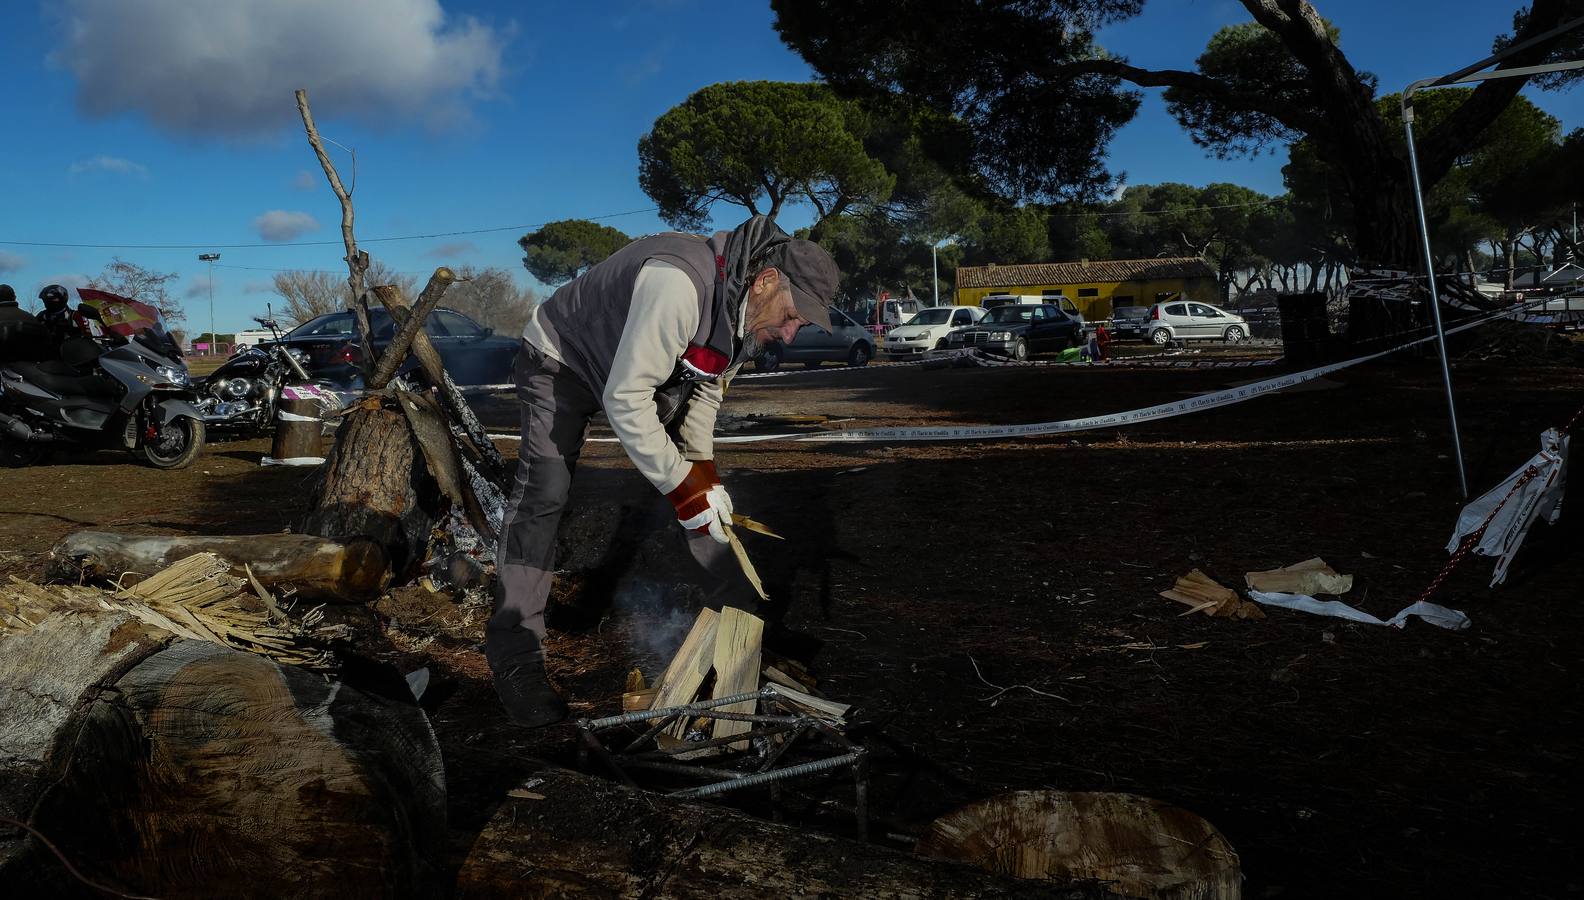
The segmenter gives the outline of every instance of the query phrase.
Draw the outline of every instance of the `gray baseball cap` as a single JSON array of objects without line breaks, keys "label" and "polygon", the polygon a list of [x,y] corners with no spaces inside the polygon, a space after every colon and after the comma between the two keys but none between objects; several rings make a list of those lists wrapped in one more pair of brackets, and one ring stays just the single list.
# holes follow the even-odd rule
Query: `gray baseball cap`
[{"label": "gray baseball cap", "polygon": [[828,333],[833,330],[828,308],[838,289],[840,273],[834,260],[826,250],[812,241],[793,239],[771,249],[764,258],[762,265],[775,267],[786,276],[791,285],[794,301],[800,317],[820,327]]}]

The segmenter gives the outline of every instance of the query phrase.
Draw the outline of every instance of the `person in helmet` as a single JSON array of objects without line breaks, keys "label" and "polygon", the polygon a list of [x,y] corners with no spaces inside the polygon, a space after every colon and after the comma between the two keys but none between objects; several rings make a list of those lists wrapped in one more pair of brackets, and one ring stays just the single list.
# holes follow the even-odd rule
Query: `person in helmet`
[{"label": "person in helmet", "polygon": [[45,308],[37,315],[37,320],[44,325],[52,342],[57,346],[72,337],[91,337],[92,333],[85,318],[79,313],[69,308],[69,295],[67,289],[58,284],[50,284],[43,288],[38,295]]}]

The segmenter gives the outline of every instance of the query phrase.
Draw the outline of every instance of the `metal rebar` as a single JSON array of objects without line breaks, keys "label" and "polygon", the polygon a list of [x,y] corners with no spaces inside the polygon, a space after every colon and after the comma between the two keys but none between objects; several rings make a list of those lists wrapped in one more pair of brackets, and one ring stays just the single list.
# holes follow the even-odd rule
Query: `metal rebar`
[{"label": "metal rebar", "polygon": [[865,757],[867,751],[861,750],[823,760],[819,760],[769,772],[747,775],[735,780],[706,785],[674,792],[670,796],[680,799],[695,799],[832,770],[848,766]]},{"label": "metal rebar", "polygon": [[630,767],[691,776],[692,777],[707,777],[724,778],[732,782],[749,776],[745,773],[716,767],[650,760],[629,760],[625,764]]},{"label": "metal rebar", "polygon": [[674,714],[696,714],[700,711],[719,706],[742,702],[752,699],[763,699],[771,695],[764,689],[711,700],[676,706],[632,712],[594,720],[580,720],[579,727],[597,731],[614,726],[649,720],[659,716]]},{"label": "metal rebar", "polygon": [[785,733],[794,729],[797,725],[788,723],[774,728],[758,729],[721,738],[713,738],[705,741],[693,742],[684,742],[678,746],[639,753],[634,758],[646,758],[658,755],[669,757],[704,749],[711,749],[737,743],[755,738]]},{"label": "metal rebar", "polygon": [[591,732],[579,728],[579,737],[621,781],[629,787],[638,788],[636,783]]}]

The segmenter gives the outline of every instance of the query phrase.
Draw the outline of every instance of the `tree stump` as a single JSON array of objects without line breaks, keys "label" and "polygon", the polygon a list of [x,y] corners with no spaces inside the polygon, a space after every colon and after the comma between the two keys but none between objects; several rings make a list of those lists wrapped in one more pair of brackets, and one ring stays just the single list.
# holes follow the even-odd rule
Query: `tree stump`
[{"label": "tree stump", "polygon": [[330,538],[369,537],[385,548],[396,584],[409,580],[422,558],[431,531],[445,504],[405,416],[400,410],[372,406],[378,399],[372,398],[345,416],[325,466],[324,477],[313,500],[312,509],[303,527],[307,533]]},{"label": "tree stump", "polygon": [[278,402],[276,423],[271,454],[277,462],[285,464],[306,464],[307,460],[322,461],[323,453],[323,422],[319,415],[322,408],[318,400],[311,397],[297,397],[288,390]]},{"label": "tree stump", "polygon": [[[440,752],[426,717],[409,696],[377,694],[254,655],[199,641],[170,640],[118,614],[61,614],[0,642],[0,808],[39,831],[88,879],[133,893],[171,898],[231,895],[313,897],[428,897],[443,889],[443,860],[446,849],[445,784]],[[16,896],[58,895],[78,888],[52,852],[15,827],[0,822],[0,883],[22,889]]]},{"label": "tree stump", "polygon": [[1242,893],[1239,857],[1221,834],[1207,821],[1179,807],[1135,795],[1086,792],[1025,791],[997,796],[963,808],[937,819],[919,842],[918,853],[974,864],[992,872],[1065,884],[1077,879],[1104,883],[1121,896],[1171,900],[1238,900]]}]

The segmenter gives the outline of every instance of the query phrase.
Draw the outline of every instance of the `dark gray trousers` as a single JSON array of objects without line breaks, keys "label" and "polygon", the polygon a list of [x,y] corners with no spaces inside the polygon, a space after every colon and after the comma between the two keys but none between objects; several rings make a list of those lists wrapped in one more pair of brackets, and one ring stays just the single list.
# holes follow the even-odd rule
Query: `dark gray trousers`
[{"label": "dark gray trousers", "polygon": [[[495,607],[486,630],[486,654],[493,669],[499,667],[514,656],[539,649],[546,632],[544,615],[554,569],[557,531],[591,416],[600,410],[599,401],[582,379],[525,342],[516,359],[515,381],[521,419],[519,461],[498,544]],[[753,610],[755,599],[729,548],[693,531],[686,534],[690,554],[707,572],[706,594],[713,600]]]}]

